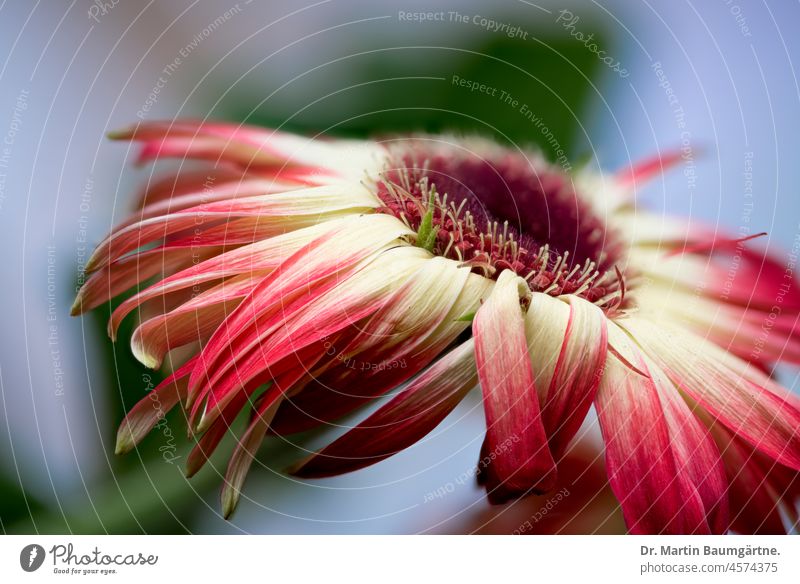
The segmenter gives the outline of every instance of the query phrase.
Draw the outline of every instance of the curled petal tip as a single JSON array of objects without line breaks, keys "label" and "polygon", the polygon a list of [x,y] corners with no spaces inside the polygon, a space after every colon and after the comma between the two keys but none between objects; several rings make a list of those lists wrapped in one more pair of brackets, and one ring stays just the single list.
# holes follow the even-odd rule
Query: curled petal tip
[{"label": "curled petal tip", "polygon": [[79,292],[76,297],[70,309],[70,316],[79,316],[84,312],[83,307],[83,298],[81,293]]},{"label": "curled petal tip", "polygon": [[135,445],[130,432],[125,429],[121,428],[118,432],[115,447],[115,455],[121,455],[126,454],[132,450]]},{"label": "curled petal tip", "polygon": [[134,356],[141,364],[150,369],[154,370],[160,368],[162,360],[156,356],[144,350],[136,344],[132,342],[131,349]]},{"label": "curled petal tip", "polygon": [[89,274],[90,273],[96,270],[100,262],[99,258],[96,252],[92,254],[84,267],[85,273]]},{"label": "curled petal tip", "polygon": [[240,490],[233,488],[226,484],[223,488],[221,495],[221,500],[222,512],[224,519],[229,520],[234,512],[238,504],[240,496]]},{"label": "curled petal tip", "polygon": [[202,465],[198,464],[195,460],[189,459],[186,464],[184,471],[184,476],[187,478],[191,478],[198,472]]},{"label": "curled petal tip", "polygon": [[210,416],[206,410],[202,415],[195,429],[195,433],[200,434],[204,433],[211,425],[216,417],[214,416]]},{"label": "curled petal tip", "polygon": [[134,127],[130,127],[121,129],[117,130],[113,130],[106,133],[106,137],[111,140],[121,140],[130,139],[134,135],[136,128]]}]

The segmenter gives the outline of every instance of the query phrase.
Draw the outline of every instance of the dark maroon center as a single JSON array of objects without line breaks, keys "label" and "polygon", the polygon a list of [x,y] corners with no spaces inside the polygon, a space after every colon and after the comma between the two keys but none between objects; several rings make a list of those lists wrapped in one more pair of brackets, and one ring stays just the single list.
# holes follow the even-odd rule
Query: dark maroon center
[{"label": "dark maroon center", "polygon": [[622,254],[621,242],[576,189],[568,173],[536,158],[485,143],[446,144],[434,139],[414,138],[389,145],[390,162],[377,184],[378,195],[386,207],[381,210],[399,218],[419,234],[427,213],[434,228],[427,246],[433,253],[462,262],[488,278],[496,279],[503,270],[510,269],[525,279],[532,290],[553,295],[576,294],[609,310],[619,308],[624,299],[624,284],[616,266]]}]

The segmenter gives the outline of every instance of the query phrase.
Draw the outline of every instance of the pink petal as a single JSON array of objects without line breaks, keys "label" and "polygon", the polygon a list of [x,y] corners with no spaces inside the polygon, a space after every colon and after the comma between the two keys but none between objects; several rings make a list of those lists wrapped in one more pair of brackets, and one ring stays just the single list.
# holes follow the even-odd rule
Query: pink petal
[{"label": "pink petal", "polygon": [[543,423],[554,458],[559,459],[581,425],[591,405],[602,375],[607,353],[607,335],[606,318],[598,307],[578,297],[568,296],[558,299],[542,294],[533,294],[526,318],[526,335],[542,412]]},{"label": "pink petal", "polygon": [[[367,217],[363,231],[352,227],[316,240],[293,255],[271,275],[263,280],[226,320],[209,341],[201,355],[202,367],[193,372],[190,381],[190,392],[209,393],[209,414],[222,405],[226,398],[247,376],[228,376],[225,384],[218,383],[228,370],[245,371],[250,375],[278,360],[292,350],[298,350],[354,323],[379,309],[393,282],[406,276],[403,270],[411,264],[403,257],[416,252],[410,247],[395,248],[382,255],[376,253],[399,236],[402,225],[396,221],[379,221],[379,216]],[[356,265],[372,255],[386,266],[367,264],[362,271],[355,270]]]},{"label": "pink petal", "polygon": [[384,304],[359,327],[358,334],[346,341],[342,339],[327,344],[331,356],[298,395],[285,401],[275,418],[271,431],[288,433],[332,421],[394,388],[414,376],[455,341],[470,324],[458,318],[467,313],[475,313],[487,288],[476,281],[479,277],[469,273],[469,268],[459,268],[455,262],[435,257],[424,262],[417,272],[411,275],[407,282],[387,298]]},{"label": "pink petal", "polygon": [[148,160],[164,155],[179,156],[195,156],[215,160],[222,159],[246,165],[279,163],[316,164],[324,160],[324,153],[334,148],[320,141],[314,141],[296,135],[260,127],[212,122],[201,120],[181,119],[143,122],[136,126],[109,134],[112,138],[145,142],[145,153],[142,158]]},{"label": "pink petal", "polygon": [[[202,284],[242,274],[247,274],[256,281],[261,280],[303,246],[317,237],[326,233],[325,229],[315,227],[296,231],[240,247],[201,261],[196,249],[181,249],[183,255],[189,259],[190,265],[184,269],[170,275],[122,302],[113,312],[108,326],[109,334],[112,339],[116,338],[116,331],[125,317],[138,307],[150,300],[163,297],[178,290],[195,289]],[[330,230],[337,224],[331,221]]]},{"label": "pink petal", "polygon": [[609,344],[649,377],[644,377],[628,368],[613,355],[609,355],[604,376],[595,400],[606,449],[606,463],[612,488],[620,502],[630,533],[639,534],[722,533],[727,527],[727,503],[725,496],[727,486],[719,453],[705,428],[693,414],[666,377],[615,325],[609,326]]},{"label": "pink petal", "polygon": [[416,443],[436,427],[477,383],[473,344],[470,340],[443,356],[412,382],[409,386],[362,422],[319,452],[312,455],[293,468],[292,473],[299,477],[316,478],[336,475],[360,469],[385,459]]},{"label": "pink petal", "polygon": [[289,191],[292,187],[280,182],[260,177],[240,177],[236,179],[219,183],[207,182],[199,190],[177,194],[152,202],[148,200],[147,204],[116,227],[119,229],[137,222],[168,214],[182,211],[205,204],[260,196],[271,193],[279,193]]},{"label": "pink petal", "polygon": [[171,171],[157,178],[150,178],[140,193],[136,202],[135,209],[141,209],[146,206],[160,203],[191,194],[201,192],[209,185],[221,185],[242,181],[247,175],[239,168],[221,166],[214,168],[206,168],[198,170],[190,170],[185,167],[181,168],[176,171]]},{"label": "pink petal", "polygon": [[290,216],[313,217],[312,224],[319,223],[326,215],[344,212],[355,213],[372,209],[379,204],[377,199],[366,193],[358,190],[347,192],[340,186],[323,186],[302,190],[206,203],[133,223],[116,230],[99,244],[87,263],[86,270],[93,271],[131,251],[174,234],[190,229],[196,234],[234,219],[249,218],[268,225],[277,222],[281,226],[273,225],[274,234],[286,232],[292,225]]},{"label": "pink petal", "polygon": [[193,477],[205,464],[214,452],[223,438],[232,428],[233,423],[250,397],[246,392],[239,392],[229,404],[225,407],[220,416],[199,438],[187,457],[186,466],[186,477]]},{"label": "pink petal", "polygon": [[[279,366],[272,368],[269,372],[273,377],[270,385],[256,401],[255,412],[264,411],[271,406],[271,416],[283,398],[287,390],[303,376],[325,354],[320,344],[306,349],[300,353],[289,355]],[[192,476],[202,467],[214,451],[246,403],[252,403],[252,391],[244,390],[237,393],[203,434],[196,445],[187,457],[187,475]]]},{"label": "pink petal", "polygon": [[556,479],[556,470],[545,432],[529,356],[520,297],[527,293],[527,284],[507,269],[500,276],[491,295],[477,313],[473,325],[477,366],[483,392],[487,429],[487,447],[495,457],[487,471],[487,489],[491,501],[500,502],[532,492],[544,492],[553,487]]},{"label": "pink petal", "polygon": [[204,259],[219,250],[210,247],[193,258],[191,251],[184,249],[169,249],[161,247],[156,249],[148,250],[119,259],[91,274],[80,289],[71,310],[73,316],[87,312],[131,288],[162,272],[168,273],[191,265],[194,260]]},{"label": "pink petal", "polygon": [[221,498],[224,518],[228,518],[234,510],[240,497],[242,486],[259,447],[263,440],[270,423],[287,389],[303,376],[308,368],[313,366],[323,353],[319,345],[288,356],[281,365],[281,372],[273,372],[274,381],[258,399],[256,407],[247,429],[239,440],[229,461],[221,494]]},{"label": "pink petal", "polygon": [[792,469],[800,470],[800,410],[797,397],[789,394],[766,376],[725,351],[687,331],[655,325],[638,320],[631,330],[674,383],[737,436],[751,444],[771,458]]},{"label": "pink petal", "polygon": [[136,328],[131,338],[131,347],[135,357],[147,367],[156,368],[160,366],[166,353],[171,350],[189,343],[206,341],[246,295],[251,291],[259,279],[246,276],[233,278],[199,294],[189,301],[170,311],[148,319]]}]

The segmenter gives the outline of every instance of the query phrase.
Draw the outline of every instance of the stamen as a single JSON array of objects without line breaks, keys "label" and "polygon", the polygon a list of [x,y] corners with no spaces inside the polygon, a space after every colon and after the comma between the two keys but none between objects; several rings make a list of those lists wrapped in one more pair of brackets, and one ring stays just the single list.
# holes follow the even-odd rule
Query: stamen
[{"label": "stamen", "polygon": [[624,310],[626,301],[625,278],[615,265],[625,248],[578,193],[569,190],[570,178],[559,169],[540,163],[541,168],[535,168],[527,157],[503,152],[497,159],[471,158],[453,148],[445,151],[442,146],[405,141],[403,147],[391,151],[391,164],[373,183],[384,206],[379,210],[397,217],[416,233],[415,244],[433,254],[452,259],[484,277],[496,279],[503,270],[510,269],[525,279],[532,291],[554,295],[570,294],[583,297],[609,313]]}]

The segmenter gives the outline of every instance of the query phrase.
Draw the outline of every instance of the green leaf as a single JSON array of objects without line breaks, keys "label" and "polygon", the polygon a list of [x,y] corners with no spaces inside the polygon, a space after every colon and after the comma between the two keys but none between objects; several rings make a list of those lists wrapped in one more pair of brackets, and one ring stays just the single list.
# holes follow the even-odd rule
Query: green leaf
[{"label": "green leaf", "polygon": [[[537,144],[553,160],[561,147],[570,159],[591,150],[585,138],[579,139],[578,123],[594,87],[592,83],[600,63],[596,56],[579,43],[564,35],[512,40],[502,35],[488,35],[469,48],[449,47],[409,48],[390,54],[384,51],[372,52],[325,67],[325,78],[305,77],[283,92],[295,91],[302,101],[280,106],[281,100],[270,99],[254,110],[252,94],[232,105],[224,106],[216,114],[245,122],[313,134],[320,132],[356,137],[418,131],[476,133],[525,145]],[[463,87],[456,81],[461,79],[485,85],[495,90],[493,95]],[[349,79],[346,87],[341,86],[341,78]],[[315,96],[327,96],[315,103]],[[598,44],[604,41],[595,33]]]}]

